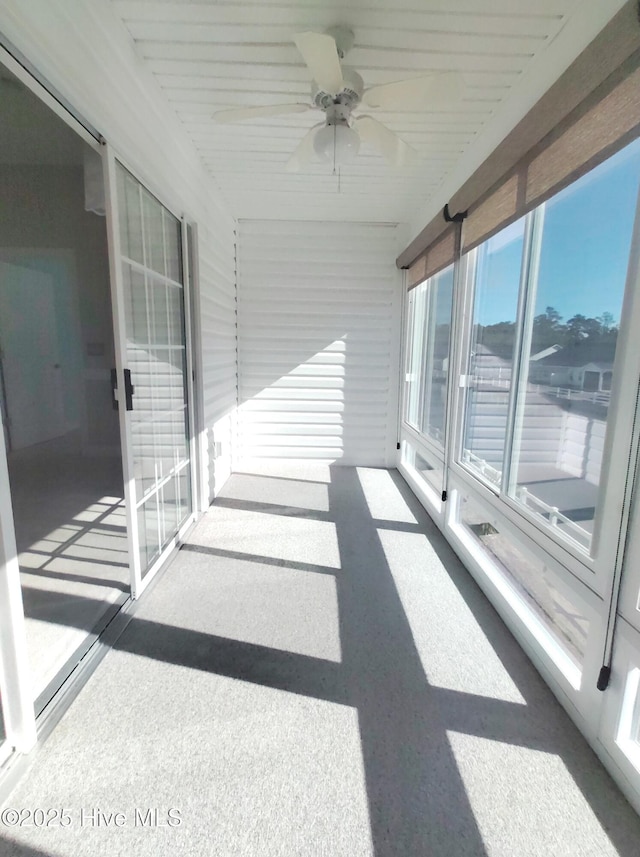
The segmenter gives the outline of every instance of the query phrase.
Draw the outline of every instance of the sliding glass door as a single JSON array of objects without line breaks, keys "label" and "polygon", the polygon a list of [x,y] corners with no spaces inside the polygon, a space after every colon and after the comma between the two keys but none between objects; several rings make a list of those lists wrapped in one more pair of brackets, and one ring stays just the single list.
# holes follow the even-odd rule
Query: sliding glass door
[{"label": "sliding glass door", "polygon": [[119,223],[111,232],[117,311],[120,328],[120,365],[114,374],[114,393],[127,446],[126,465],[128,472],[126,482],[132,561],[134,597],[141,592],[166,549],[174,542],[178,533],[193,516],[188,381],[189,363],[185,319],[185,281],[181,222],[130,173],[110,155],[112,223]]}]

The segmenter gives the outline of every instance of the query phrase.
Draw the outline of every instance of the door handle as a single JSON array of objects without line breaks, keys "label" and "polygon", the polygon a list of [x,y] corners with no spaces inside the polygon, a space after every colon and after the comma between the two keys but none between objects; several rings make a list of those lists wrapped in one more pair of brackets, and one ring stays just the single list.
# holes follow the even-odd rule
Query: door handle
[{"label": "door handle", "polygon": [[[131,382],[131,371],[128,369],[124,369],[125,393],[125,409],[129,411],[133,410],[133,402],[132,400],[135,388]],[[112,395],[112,405],[114,410],[118,410],[118,401],[117,370],[113,367],[110,372]]]},{"label": "door handle", "polygon": [[125,391],[125,406],[127,411],[133,410],[133,406],[132,399],[135,389],[131,382],[131,371],[128,369],[124,369]]},{"label": "door handle", "polygon": [[110,372],[111,385],[112,401],[112,406],[113,410],[118,410],[117,385],[117,372],[115,368],[112,368]]}]

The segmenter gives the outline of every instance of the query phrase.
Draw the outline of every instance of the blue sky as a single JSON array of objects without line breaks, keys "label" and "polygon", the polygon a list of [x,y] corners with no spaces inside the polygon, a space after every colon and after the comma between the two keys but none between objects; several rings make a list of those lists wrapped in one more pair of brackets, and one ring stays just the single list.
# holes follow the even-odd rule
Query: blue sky
[{"label": "blue sky", "polygon": [[[637,140],[596,169],[562,192],[547,204],[535,315],[544,312],[547,306],[553,306],[565,320],[578,313],[588,317],[595,317],[609,311],[619,321],[640,178],[640,140]],[[501,321],[513,321],[515,317],[522,245],[520,223],[515,223],[491,240],[484,286],[477,295],[476,320],[483,324],[492,324]]]}]

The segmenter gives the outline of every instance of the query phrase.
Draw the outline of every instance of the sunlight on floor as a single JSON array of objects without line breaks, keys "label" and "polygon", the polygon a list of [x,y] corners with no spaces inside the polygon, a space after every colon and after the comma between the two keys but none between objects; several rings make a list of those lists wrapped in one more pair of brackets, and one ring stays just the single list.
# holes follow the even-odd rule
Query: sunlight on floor
[{"label": "sunlight on floor", "polygon": [[41,694],[75,650],[79,648],[116,602],[121,602],[127,596],[129,573],[125,515],[122,499],[106,496],[77,511],[70,523],[55,527],[33,542],[19,554],[28,653],[34,699]]},{"label": "sunlight on floor", "polygon": [[388,565],[400,597],[426,675],[431,685],[475,695],[524,704],[524,699],[502,664],[491,643],[486,637],[468,605],[450,577],[426,535],[419,533],[408,533],[377,528],[378,533]]},{"label": "sunlight on floor", "polygon": [[356,471],[372,518],[376,520],[385,520],[416,524],[416,519],[394,483],[388,470],[358,467]]},{"label": "sunlight on floor", "polygon": [[579,852],[587,857],[615,857],[620,853],[610,840],[607,834],[565,763],[558,755],[514,744],[448,731],[447,736],[460,771],[473,813],[485,843],[493,843],[488,852],[489,857],[536,857],[559,854],[558,844],[571,842],[578,830],[581,842],[591,842],[591,850]]}]

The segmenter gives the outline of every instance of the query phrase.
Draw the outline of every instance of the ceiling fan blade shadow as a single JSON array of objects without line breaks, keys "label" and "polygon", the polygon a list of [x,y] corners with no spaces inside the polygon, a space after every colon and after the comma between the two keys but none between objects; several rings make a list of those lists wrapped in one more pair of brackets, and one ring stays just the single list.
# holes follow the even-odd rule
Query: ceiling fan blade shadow
[{"label": "ceiling fan blade shadow", "polygon": [[226,109],[213,114],[214,120],[220,124],[232,124],[252,119],[301,113],[315,108],[312,105],[300,103],[291,103],[289,104],[273,105],[239,108]]},{"label": "ceiling fan blade shadow", "polygon": [[343,88],[344,84],[341,66],[335,39],[330,35],[311,32],[306,32],[294,35],[294,42],[311,73],[313,78],[320,89],[332,95],[338,94]]},{"label": "ceiling fan blade shadow", "polygon": [[417,164],[420,160],[420,154],[405,142],[386,126],[370,116],[361,116],[354,122],[354,126],[363,141],[370,144],[392,165],[396,167],[411,166]]},{"label": "ceiling fan blade shadow", "polygon": [[287,172],[299,172],[301,168],[318,159],[314,148],[314,140],[316,132],[319,128],[324,127],[324,123],[318,123],[307,132],[298,145],[289,159],[285,168]]},{"label": "ceiling fan blade shadow", "polygon": [[458,102],[462,97],[464,89],[464,82],[461,75],[456,72],[439,72],[420,77],[374,86],[364,92],[362,102],[372,108],[379,108],[389,111],[395,112],[433,109],[442,106]]}]

